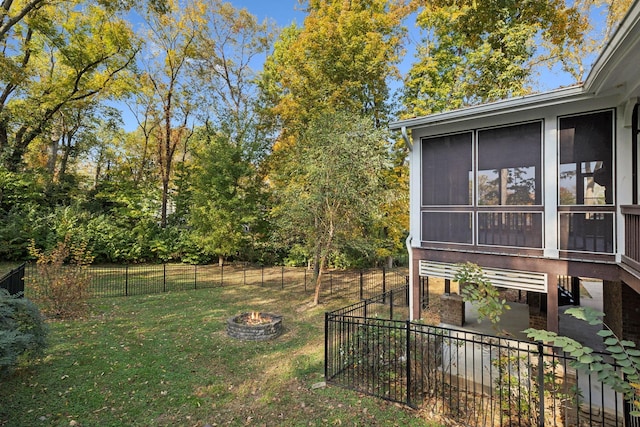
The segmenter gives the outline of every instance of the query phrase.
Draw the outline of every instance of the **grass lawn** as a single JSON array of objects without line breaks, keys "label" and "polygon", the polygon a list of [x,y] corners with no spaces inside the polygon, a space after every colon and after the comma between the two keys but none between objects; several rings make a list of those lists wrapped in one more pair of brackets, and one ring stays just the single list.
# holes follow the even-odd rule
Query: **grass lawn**
[{"label": "grass lawn", "polygon": [[[324,312],[348,304],[344,301],[332,300],[318,307],[309,306],[309,293],[253,286],[236,286],[141,296],[93,299],[92,315],[82,320],[51,322],[50,345],[44,358],[34,366],[19,368],[11,377],[0,380],[0,426],[178,426],[233,425],[280,426],[327,425],[436,426],[423,420],[420,413],[390,403],[336,387],[311,387],[323,381]],[[275,340],[263,342],[243,342],[227,337],[225,330],[225,319],[239,313],[252,310],[282,314],[286,332]]]}]

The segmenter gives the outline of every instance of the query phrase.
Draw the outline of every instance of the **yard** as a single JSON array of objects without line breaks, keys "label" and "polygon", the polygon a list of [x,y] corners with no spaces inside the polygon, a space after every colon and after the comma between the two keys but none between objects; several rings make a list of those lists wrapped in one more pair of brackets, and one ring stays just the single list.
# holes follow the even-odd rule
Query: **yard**
[{"label": "yard", "polygon": [[[155,295],[93,299],[91,314],[85,319],[73,321],[51,321],[50,345],[45,356],[36,366],[20,368],[13,376],[3,379],[0,389],[0,426],[123,426],[288,425],[436,425],[425,422],[420,413],[377,399],[334,387],[323,387],[323,364],[324,312],[346,305],[348,301],[336,298],[327,299],[325,304],[315,307],[309,305],[309,293],[297,288],[279,289],[246,285],[163,293]],[[243,342],[227,337],[224,321],[235,314],[253,310],[283,314],[285,329],[283,335],[270,342]]]}]

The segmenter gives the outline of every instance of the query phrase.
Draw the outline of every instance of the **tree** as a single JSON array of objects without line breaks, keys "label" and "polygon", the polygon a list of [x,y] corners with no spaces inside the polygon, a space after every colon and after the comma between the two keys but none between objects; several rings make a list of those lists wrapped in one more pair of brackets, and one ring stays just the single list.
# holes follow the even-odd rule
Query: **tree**
[{"label": "tree", "polygon": [[4,242],[0,247],[0,258],[7,260],[22,260],[28,253],[28,247],[31,239],[41,240],[46,234],[48,229],[45,218],[47,214],[47,202],[43,196],[44,187],[38,183],[38,178],[35,174],[28,172],[12,172],[0,165],[0,241]]},{"label": "tree", "polygon": [[390,166],[383,171],[382,176],[385,198],[381,204],[382,215],[373,222],[367,234],[375,238],[373,243],[376,257],[380,259],[384,259],[387,267],[392,268],[395,258],[406,254],[406,239],[409,227],[409,171],[406,154],[406,148],[403,140],[393,142],[388,148]]},{"label": "tree", "polygon": [[381,201],[384,197],[381,176],[386,164],[386,132],[376,128],[371,117],[364,117],[348,112],[339,112],[326,113],[313,119],[297,144],[284,150],[280,155],[286,154],[288,160],[277,178],[288,183],[285,187],[276,189],[276,195],[279,199],[273,213],[278,222],[281,238],[290,243],[302,242],[313,256],[315,288],[314,304],[319,302],[323,272],[329,256],[333,251],[345,246],[347,242],[362,236],[368,223],[380,215]]},{"label": "tree", "polygon": [[[403,100],[408,117],[427,114],[529,93],[532,87],[531,78],[539,65],[553,66],[560,63],[567,71],[574,67],[577,60],[593,49],[594,45],[586,42],[585,37],[591,28],[588,14],[594,4],[603,2],[587,0],[567,5],[563,0],[518,2],[503,2],[468,0],[459,2],[414,0],[413,5],[418,11],[417,25],[424,30],[425,37],[418,49],[417,60],[412,66],[406,79]],[[612,13],[619,19],[619,6]],[[582,72],[575,72],[575,76],[580,77]]]},{"label": "tree", "polygon": [[[161,11],[151,10],[147,13],[146,20],[149,30],[147,38],[152,44],[148,52],[150,60],[145,63],[145,72],[140,78],[141,83],[149,85],[148,90],[140,90],[147,103],[153,103],[154,107],[145,107],[145,122],[149,119],[146,114],[157,114],[157,126],[153,126],[155,132],[152,137],[155,143],[155,159],[161,183],[161,216],[160,221],[163,228],[167,226],[167,210],[174,163],[178,147],[186,152],[186,146],[193,133],[193,115],[195,110],[194,95],[196,85],[188,79],[189,61],[195,58],[198,49],[197,36],[203,32],[202,4],[197,2],[180,5],[177,1],[171,0],[167,2],[167,9]],[[145,137],[148,128],[144,127]]]},{"label": "tree", "polygon": [[35,0],[27,3],[7,1],[2,4],[7,13],[2,15],[0,32],[2,47],[0,55],[1,72],[0,80],[0,160],[10,171],[20,170],[24,155],[34,140],[41,137],[47,141],[52,130],[51,125],[60,111],[79,103],[92,102],[119,91],[118,82],[132,64],[137,51],[136,42],[128,23],[115,12],[117,3],[73,1],[54,2]]},{"label": "tree", "polygon": [[24,20],[27,16],[32,15],[38,10],[51,3],[49,0],[32,0],[25,3],[15,3],[12,1],[4,1],[2,5],[3,11],[2,17],[0,21],[0,40],[4,43],[11,34],[14,27]]},{"label": "tree", "polygon": [[245,139],[245,133],[255,132],[258,119],[256,112],[257,84],[252,65],[258,56],[266,54],[272,45],[274,34],[273,25],[267,21],[259,23],[256,18],[245,9],[236,9],[229,3],[225,3],[219,0],[207,0],[203,18],[207,25],[197,38],[198,47],[194,64],[194,79],[201,83],[201,98],[199,103],[207,106],[203,112],[212,126],[222,130],[236,141]]},{"label": "tree", "polygon": [[[309,139],[309,129],[333,114],[337,117],[368,117],[373,127],[383,127],[390,115],[389,86],[392,79],[400,77],[396,67],[399,61],[404,33],[401,22],[408,11],[403,1],[359,0],[347,2],[336,0],[316,0],[307,2],[307,16],[302,27],[291,26],[284,29],[274,46],[274,52],[267,58],[260,82],[261,100],[266,116],[271,120],[275,141],[271,158],[269,180],[275,192],[286,192],[294,190],[290,177],[279,172],[291,169],[291,163],[314,162],[310,157],[300,158],[298,151],[307,149],[295,146],[306,144]],[[366,226],[368,231],[352,235],[351,241],[354,251],[369,257],[390,257],[402,244],[407,218],[397,215],[407,203],[407,198],[393,196],[392,192],[385,192],[389,197],[378,202],[386,205],[386,213],[372,216]],[[384,189],[400,189],[396,196],[406,189],[404,156],[397,156],[397,163],[386,162],[387,169],[377,178],[384,181]],[[398,155],[397,147],[388,146],[387,157]],[[312,244],[306,249],[313,253],[319,253]],[[275,207],[276,210],[287,211],[289,206]],[[346,242],[341,242],[342,249],[347,249]],[[356,145],[363,143],[355,140]]]},{"label": "tree", "polygon": [[377,126],[385,123],[388,112],[389,79],[399,76],[395,65],[399,62],[402,38],[404,34],[401,22],[407,11],[402,1],[368,0],[355,0],[347,2],[340,0],[313,0],[308,2],[308,13],[302,28],[290,27],[284,30],[274,48],[274,53],[266,60],[262,81],[263,100],[271,104],[271,113],[275,115],[282,132],[280,143],[285,144],[289,138],[295,139],[295,131],[317,115],[330,111],[344,110],[372,116]]},{"label": "tree", "polygon": [[554,49],[551,45],[550,51],[556,57],[549,57],[560,61],[563,70],[571,75],[577,83],[584,80],[586,69],[584,63],[590,61],[594,54],[598,54],[609,40],[618,24],[627,12],[633,0],[582,0],[574,2],[574,6],[583,17],[594,17],[598,13],[603,15],[604,25],[598,29],[593,26],[594,19],[587,20],[584,30],[583,39],[565,46],[558,46]]},{"label": "tree", "polygon": [[108,127],[103,118],[112,115],[115,121],[119,121],[119,112],[112,108],[102,107],[96,103],[76,103],[60,109],[53,119],[50,126],[49,138],[37,138],[25,157],[30,167],[42,170],[41,176],[45,186],[45,193],[51,204],[61,203],[66,204],[72,199],[77,198],[84,184],[88,184],[92,178],[91,173],[91,153],[102,150],[104,146],[100,140],[102,129]]},{"label": "tree", "polygon": [[190,211],[189,220],[197,240],[208,253],[217,255],[221,264],[225,257],[237,253],[254,242],[263,226],[264,206],[263,194],[265,190],[264,177],[261,165],[267,151],[269,141],[265,133],[265,127],[256,107],[257,87],[251,65],[256,56],[266,53],[273,37],[271,26],[268,22],[258,23],[255,17],[243,9],[239,10],[218,0],[209,0],[204,18],[207,23],[205,30],[198,35],[198,48],[194,70],[194,78],[201,83],[201,100],[198,104],[209,106],[201,111],[207,118],[204,128],[200,130],[194,157],[194,167],[189,170],[191,185]]},{"label": "tree", "polygon": [[223,264],[224,258],[242,251],[250,246],[263,221],[264,204],[262,197],[265,187],[262,176],[251,159],[251,154],[244,146],[223,133],[218,133],[210,129],[201,132],[206,141],[196,150],[193,165],[190,169],[191,187],[189,222],[197,243],[208,254],[218,256],[219,262]]}]

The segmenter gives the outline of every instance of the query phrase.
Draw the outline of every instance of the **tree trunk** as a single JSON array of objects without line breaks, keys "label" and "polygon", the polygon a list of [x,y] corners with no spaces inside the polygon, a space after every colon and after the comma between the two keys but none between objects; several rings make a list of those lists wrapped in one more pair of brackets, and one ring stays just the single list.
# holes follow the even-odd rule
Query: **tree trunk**
[{"label": "tree trunk", "polygon": [[319,266],[314,268],[318,269],[317,276],[315,272],[314,271],[314,276],[316,276],[316,284],[314,296],[314,305],[318,305],[319,303],[320,291],[321,293],[322,279],[323,273],[325,261],[326,261],[326,257],[322,256],[319,261]]},{"label": "tree trunk", "polygon": [[161,228],[166,228],[167,224],[167,215],[168,193],[169,182],[168,177],[163,176],[162,183],[162,188],[161,211]]},{"label": "tree trunk", "polygon": [[47,163],[47,167],[49,174],[51,178],[51,182],[55,181],[54,177],[55,175],[57,161],[58,149],[58,140],[55,138],[51,138],[50,151],[50,156]]},{"label": "tree trunk", "polygon": [[63,142],[62,146],[63,150],[63,154],[60,163],[60,167],[58,173],[58,180],[59,182],[66,173],[66,171],[70,154],[71,153],[72,137],[71,135],[67,135],[67,144],[64,143],[64,135],[63,138]]},{"label": "tree trunk", "polygon": [[393,264],[394,260],[392,256],[387,256],[386,259],[386,267],[389,269],[393,268]]},{"label": "tree trunk", "polygon": [[321,265],[322,261],[321,252],[321,244],[322,243],[318,242],[314,256],[313,275],[313,279],[315,283],[314,305],[318,305],[319,301],[319,297],[321,288],[322,279],[321,275],[322,271]]}]

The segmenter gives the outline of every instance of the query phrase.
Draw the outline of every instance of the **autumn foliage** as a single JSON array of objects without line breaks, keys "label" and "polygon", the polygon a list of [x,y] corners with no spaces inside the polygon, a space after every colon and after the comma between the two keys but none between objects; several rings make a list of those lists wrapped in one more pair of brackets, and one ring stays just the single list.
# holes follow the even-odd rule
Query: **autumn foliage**
[{"label": "autumn foliage", "polygon": [[67,318],[81,316],[86,312],[89,295],[88,288],[90,284],[90,277],[87,273],[87,267],[93,260],[93,256],[89,253],[86,243],[75,243],[68,234],[64,240],[60,242],[50,252],[43,252],[32,243],[30,249],[32,256],[36,257],[37,272],[28,286],[30,296],[41,308],[44,313],[50,316]]}]

